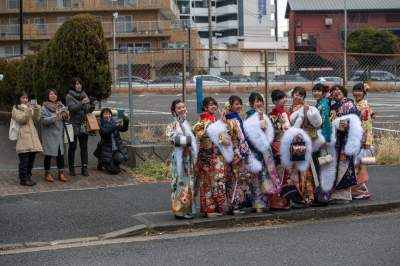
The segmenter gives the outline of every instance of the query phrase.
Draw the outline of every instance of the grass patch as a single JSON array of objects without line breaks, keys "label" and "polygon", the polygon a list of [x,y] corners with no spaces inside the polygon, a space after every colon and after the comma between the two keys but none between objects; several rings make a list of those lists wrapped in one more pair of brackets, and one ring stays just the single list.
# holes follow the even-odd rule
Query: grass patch
[{"label": "grass patch", "polygon": [[376,154],[377,163],[383,165],[399,165],[400,163],[400,135],[396,134],[383,134],[378,136],[375,140]]},{"label": "grass patch", "polygon": [[141,183],[154,183],[165,182],[169,181],[170,177],[170,166],[168,163],[160,162],[147,162],[135,168],[129,170],[129,173],[134,176],[137,181]]}]

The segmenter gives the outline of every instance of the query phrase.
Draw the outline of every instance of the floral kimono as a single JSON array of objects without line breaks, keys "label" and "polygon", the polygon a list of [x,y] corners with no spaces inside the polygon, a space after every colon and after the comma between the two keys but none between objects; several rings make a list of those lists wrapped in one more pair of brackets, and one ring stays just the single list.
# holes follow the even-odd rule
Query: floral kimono
[{"label": "floral kimono", "polygon": [[271,144],[274,138],[274,128],[269,118],[264,114],[257,113],[255,109],[251,109],[246,112],[247,118],[244,123],[244,127],[249,140],[249,145],[251,150],[257,159],[262,162],[262,169],[260,173],[252,174],[251,181],[252,186],[251,186],[253,198],[253,207],[257,210],[267,208],[267,194],[272,194],[280,192],[282,182],[277,172],[271,148]]},{"label": "floral kimono", "polygon": [[[312,152],[318,151],[320,146],[323,141],[319,131],[318,131],[322,123],[322,119],[318,109],[312,106],[301,104],[299,105],[292,106],[290,120],[293,127],[301,129],[307,134],[311,142]],[[307,206],[311,205],[314,201],[315,188],[320,185],[317,172],[317,166],[312,159],[306,162],[305,169],[300,169],[303,167],[295,167],[291,169],[289,184],[295,187],[300,195],[302,202]],[[311,151],[308,151],[312,157]],[[294,166],[298,165],[296,162]]]},{"label": "floral kimono", "polygon": [[199,144],[199,151],[198,158],[195,169],[195,172],[198,188],[196,188],[200,197],[200,212],[204,214],[215,213],[224,213],[224,204],[226,199],[226,195],[224,175],[225,172],[224,167],[224,159],[217,146],[212,141],[207,133],[209,126],[217,121],[215,117],[211,114],[206,112],[201,114],[198,122],[194,125],[193,130]]},{"label": "floral kimono", "polygon": [[[373,121],[374,112],[365,99],[363,99],[356,103],[357,109],[359,113],[362,125],[363,130],[363,134],[362,143],[363,148],[361,153],[368,156],[372,156],[374,150],[373,145]],[[360,158],[356,158],[356,169],[357,185],[352,187],[352,195],[354,199],[361,198],[369,198],[370,194],[366,185],[369,177],[366,165],[360,163]],[[361,157],[360,155],[356,157]]]},{"label": "floral kimono", "polygon": [[[194,165],[197,155],[197,144],[190,125],[187,120],[180,122],[174,117],[172,123],[167,126],[166,135],[170,141],[174,146],[174,150],[172,154],[171,167],[171,172],[172,176],[171,183],[171,190],[172,210],[176,217],[181,217],[193,214],[196,212],[194,196]],[[176,143],[176,138],[180,136],[185,136],[190,137],[191,141],[190,145],[180,146]]]},{"label": "floral kimono", "polygon": [[250,173],[246,167],[247,160],[251,152],[250,151],[244,131],[242,119],[239,114],[231,112],[225,116],[228,133],[232,142],[234,155],[232,163],[226,163],[225,171],[227,195],[228,204],[232,211],[239,210],[244,207],[250,207],[252,200],[250,187],[249,183],[250,179]]},{"label": "floral kimono", "polygon": [[[280,154],[281,139],[285,131],[289,129],[291,125],[289,120],[290,114],[282,107],[278,107],[273,109],[269,115],[271,121],[274,128],[274,139],[271,145],[272,152],[276,166],[276,169],[281,180],[282,187],[287,185],[287,181],[288,177],[287,173],[284,168],[281,164],[280,159]],[[277,193],[269,194],[268,197],[269,207],[272,209],[286,209],[289,207],[286,198],[280,196],[280,192],[275,192]]]},{"label": "floral kimono", "polygon": [[363,132],[357,109],[352,99],[345,98],[338,102],[334,103],[331,107],[332,133],[331,141],[335,148],[333,150],[335,154],[333,155],[335,163],[336,171],[333,187],[332,199],[343,200],[352,200],[351,187],[357,183],[356,178],[354,162],[354,158],[360,152],[361,143]]}]

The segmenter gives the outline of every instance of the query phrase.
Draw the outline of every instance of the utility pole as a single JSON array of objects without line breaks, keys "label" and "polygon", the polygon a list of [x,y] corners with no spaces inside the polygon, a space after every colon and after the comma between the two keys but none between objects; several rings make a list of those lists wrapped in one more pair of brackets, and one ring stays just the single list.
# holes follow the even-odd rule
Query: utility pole
[{"label": "utility pole", "polygon": [[213,50],[213,43],[212,45],[213,39],[212,41],[213,36],[212,27],[212,1],[210,0],[208,0],[208,22],[209,40],[209,74],[213,65],[213,53],[212,48]]},{"label": "utility pole", "polygon": [[277,43],[278,41],[278,1],[276,0],[274,0],[275,12],[274,14],[275,18],[275,39]]},{"label": "utility pole", "polygon": [[19,3],[19,25],[20,43],[20,53],[21,59],[23,59],[24,53],[24,46],[23,41],[24,43],[23,36],[23,0],[20,0]]},{"label": "utility pole", "polygon": [[347,12],[347,0],[344,0],[344,84],[342,85],[346,86],[347,82],[347,41],[348,29]]},{"label": "utility pole", "polygon": [[189,77],[191,77],[192,67],[191,54],[192,50],[191,52],[192,47],[191,38],[191,20],[190,18],[187,26],[188,28],[187,27],[188,33],[188,40],[189,52],[188,57],[189,73]]}]

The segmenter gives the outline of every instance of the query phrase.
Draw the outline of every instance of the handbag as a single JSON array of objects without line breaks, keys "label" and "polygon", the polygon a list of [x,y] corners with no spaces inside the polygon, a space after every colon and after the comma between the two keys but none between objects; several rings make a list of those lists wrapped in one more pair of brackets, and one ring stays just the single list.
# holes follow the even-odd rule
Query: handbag
[{"label": "handbag", "polygon": [[63,120],[64,130],[64,142],[65,144],[69,144],[73,142],[74,142],[74,134],[73,125],[64,121]]},{"label": "handbag", "polygon": [[318,161],[319,165],[325,165],[331,163],[333,161],[333,157],[328,153],[326,149],[321,149],[321,154],[318,158]]},{"label": "handbag", "polygon": [[92,133],[97,131],[101,129],[100,128],[96,117],[93,113],[87,113],[85,116],[85,123],[86,129],[88,133]]},{"label": "handbag", "polygon": [[18,139],[18,135],[20,127],[18,123],[12,118],[11,117],[9,132],[9,139],[12,141],[16,141]]},{"label": "handbag", "polygon": [[290,151],[291,161],[303,161],[305,160],[306,150],[306,145],[304,140],[301,134],[299,134],[295,136],[294,139],[290,145]]}]

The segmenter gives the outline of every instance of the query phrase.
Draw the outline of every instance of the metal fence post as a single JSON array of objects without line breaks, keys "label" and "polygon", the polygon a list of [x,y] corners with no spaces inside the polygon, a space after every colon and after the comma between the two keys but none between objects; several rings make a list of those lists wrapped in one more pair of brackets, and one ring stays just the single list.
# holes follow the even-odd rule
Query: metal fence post
[{"label": "metal fence post", "polygon": [[343,66],[344,68],[344,77],[343,86],[346,87],[347,83],[347,77],[348,79],[347,73],[348,75],[347,70],[347,52],[345,49],[344,54]]},{"label": "metal fence post", "polygon": [[264,73],[265,79],[264,77],[265,83],[264,95],[265,101],[265,106],[266,114],[268,111],[268,92],[269,88],[268,73],[268,51],[266,50],[264,50]]},{"label": "metal fence post", "polygon": [[134,135],[133,128],[133,100],[132,81],[132,68],[131,53],[131,49],[128,45],[127,50],[127,54],[128,74],[128,85],[129,91],[128,89],[129,108],[129,116],[130,124],[129,128],[130,138],[130,143],[133,144]]},{"label": "metal fence post", "polygon": [[186,53],[184,47],[182,50],[182,101],[185,101],[186,83],[186,63],[187,65],[186,58]]}]

